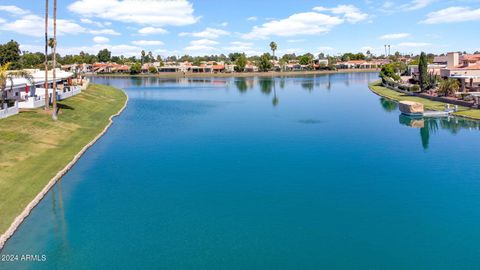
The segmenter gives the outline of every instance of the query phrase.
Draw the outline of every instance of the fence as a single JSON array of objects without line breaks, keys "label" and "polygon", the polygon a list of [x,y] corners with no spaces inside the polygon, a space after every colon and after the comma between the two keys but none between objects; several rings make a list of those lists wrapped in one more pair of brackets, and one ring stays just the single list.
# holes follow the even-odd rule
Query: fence
[{"label": "fence", "polygon": [[45,99],[39,96],[35,97],[28,97],[27,100],[23,101],[18,103],[20,109],[30,109],[39,108],[45,105]]},{"label": "fence", "polygon": [[3,109],[0,110],[0,119],[6,118],[11,116],[14,115],[18,114],[19,110],[18,106],[18,102],[15,102],[15,105],[11,107],[9,107],[5,104]]},{"label": "fence", "polygon": [[65,92],[58,94],[57,97],[58,100],[63,100],[68,98],[79,94],[80,92],[81,94],[81,87],[79,86],[73,86],[68,89],[67,88],[64,90]]}]

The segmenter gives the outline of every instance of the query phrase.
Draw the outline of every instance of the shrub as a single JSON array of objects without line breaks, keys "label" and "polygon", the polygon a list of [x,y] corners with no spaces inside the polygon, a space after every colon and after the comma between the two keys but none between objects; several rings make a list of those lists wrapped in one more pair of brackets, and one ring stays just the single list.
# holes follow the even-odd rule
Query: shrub
[{"label": "shrub", "polygon": [[420,86],[418,85],[415,85],[411,86],[409,91],[412,92],[419,92],[420,90]]},{"label": "shrub", "polygon": [[158,71],[155,67],[151,66],[150,68],[149,66],[148,72],[154,74],[152,73],[157,73]]},{"label": "shrub", "polygon": [[141,72],[142,66],[140,63],[136,63],[132,65],[130,71],[131,74],[139,74]]},{"label": "shrub", "polygon": [[445,96],[452,96],[459,90],[460,86],[457,80],[453,79],[449,79],[445,80],[442,80],[439,85],[438,93]]}]

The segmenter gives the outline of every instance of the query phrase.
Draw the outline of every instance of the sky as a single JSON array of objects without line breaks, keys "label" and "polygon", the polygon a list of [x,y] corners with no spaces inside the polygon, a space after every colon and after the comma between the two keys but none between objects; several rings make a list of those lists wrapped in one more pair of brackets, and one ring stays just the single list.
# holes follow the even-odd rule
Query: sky
[{"label": "sky", "polygon": [[[422,51],[436,53],[443,53],[451,51],[480,51],[480,0],[386,0],[382,1],[364,0],[317,1],[313,0],[245,0],[238,1],[225,0],[58,0],[57,30],[59,54],[77,54],[81,51],[95,54],[103,48],[109,49],[113,55],[139,56],[142,49],[155,55],[207,55],[236,52],[244,52],[248,55],[258,55],[269,51],[269,43],[274,40],[278,45],[277,56],[289,53],[302,54],[308,52],[335,55],[347,52],[371,52],[377,55],[385,54],[385,45],[390,45],[392,53],[398,51],[404,54],[416,54]],[[4,43],[12,39],[21,44],[21,50],[34,52],[43,50],[45,0],[0,0],[0,42]],[[52,0],[50,0],[50,17],[52,14]]]}]

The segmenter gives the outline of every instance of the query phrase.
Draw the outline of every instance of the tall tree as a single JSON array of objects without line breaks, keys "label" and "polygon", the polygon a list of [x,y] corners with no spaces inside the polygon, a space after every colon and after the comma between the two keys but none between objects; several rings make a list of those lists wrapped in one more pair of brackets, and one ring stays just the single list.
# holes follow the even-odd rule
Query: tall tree
[{"label": "tall tree", "polygon": [[37,53],[23,52],[23,54],[21,57],[21,66],[24,68],[38,68],[42,65],[43,61],[43,54],[38,52]]},{"label": "tall tree", "polygon": [[150,50],[148,53],[148,62],[151,63],[149,62],[154,62],[154,60],[155,60],[152,52]]},{"label": "tall tree", "polygon": [[45,91],[45,97],[44,95],[45,101],[45,110],[48,111],[49,109],[49,102],[48,83],[48,9],[49,5],[48,4],[48,0],[45,0],[45,30],[44,28],[45,34],[45,59],[44,63],[45,75],[45,81],[44,85]]},{"label": "tall tree", "polygon": [[111,59],[111,52],[106,48],[104,49],[99,51],[97,55],[99,61],[102,62],[109,62]]},{"label": "tall tree", "polygon": [[247,59],[244,53],[243,54],[239,54],[241,55],[236,59],[235,64],[236,65],[235,70],[238,72],[243,72],[247,63]]},{"label": "tall tree", "polygon": [[260,71],[265,72],[270,70],[272,66],[272,65],[270,61],[271,58],[269,54],[268,53],[264,53],[260,58],[258,63],[258,67]]},{"label": "tall tree", "polygon": [[144,64],[145,60],[146,53],[143,49],[141,52],[141,60],[142,66]]},{"label": "tall tree", "polygon": [[56,34],[57,30],[56,24],[57,16],[57,0],[53,0],[53,53],[53,68],[52,72],[53,80],[53,85],[52,106],[52,118],[55,122],[58,118],[57,113],[57,89],[56,74],[57,56],[56,52],[57,42],[57,38]]},{"label": "tall tree", "polygon": [[306,54],[301,56],[299,62],[302,65],[310,65],[312,63],[313,59],[314,58],[312,54],[308,53]]},{"label": "tall tree", "polygon": [[12,40],[6,43],[7,44],[0,45],[0,64],[5,65],[3,64],[10,63],[11,63],[10,68],[11,69],[19,69],[21,68],[20,63],[20,51],[18,42]]},{"label": "tall tree", "polygon": [[277,44],[273,41],[270,43],[270,47],[272,52],[273,57],[271,58],[275,59],[275,52],[278,48]]},{"label": "tall tree", "polygon": [[419,78],[420,88],[422,92],[426,90],[427,90],[429,84],[428,73],[428,64],[427,55],[424,53],[426,52],[422,52],[419,59]]}]

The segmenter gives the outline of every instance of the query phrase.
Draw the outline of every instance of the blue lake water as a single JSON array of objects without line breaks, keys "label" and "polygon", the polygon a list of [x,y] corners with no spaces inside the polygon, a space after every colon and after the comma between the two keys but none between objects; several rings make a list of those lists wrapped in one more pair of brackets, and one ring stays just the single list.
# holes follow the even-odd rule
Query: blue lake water
[{"label": "blue lake water", "polygon": [[231,78],[183,79],[93,78],[94,82],[112,85],[124,89],[130,97],[129,105],[105,136],[83,156],[81,160],[46,197],[9,242],[1,254],[45,254],[47,262],[0,263],[0,269],[480,269],[480,123],[461,119],[413,120],[400,116],[396,104],[382,99],[369,91],[367,83],[378,78],[374,72],[285,78]]}]

